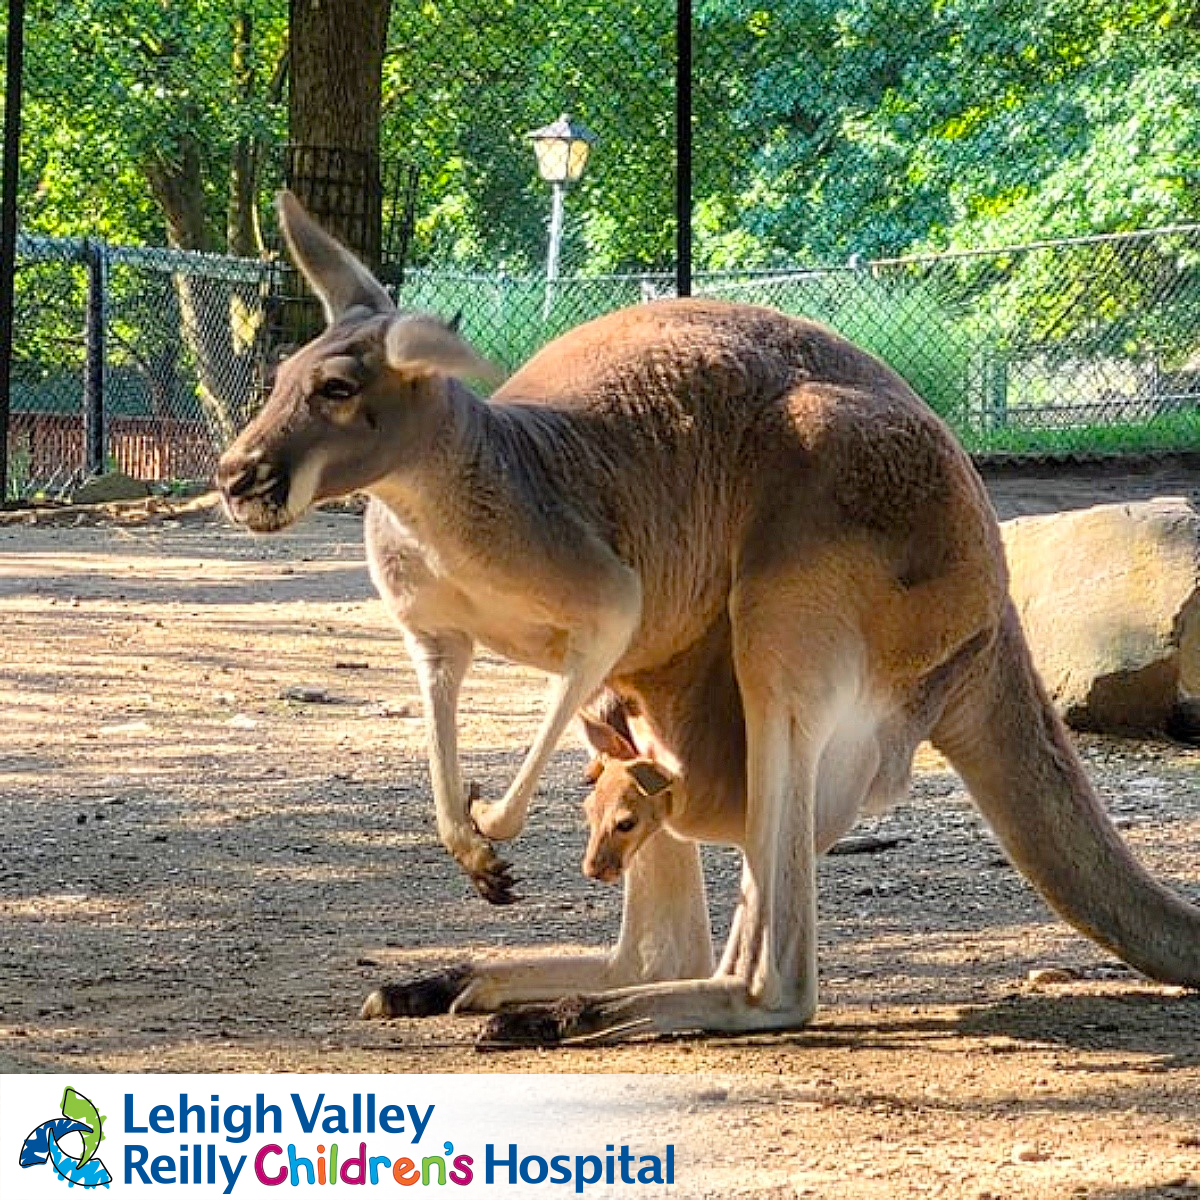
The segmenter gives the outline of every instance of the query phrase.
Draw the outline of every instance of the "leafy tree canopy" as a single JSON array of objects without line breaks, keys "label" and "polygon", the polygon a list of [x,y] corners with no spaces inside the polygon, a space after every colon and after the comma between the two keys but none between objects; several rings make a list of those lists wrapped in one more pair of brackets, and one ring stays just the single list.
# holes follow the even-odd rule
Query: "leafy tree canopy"
[{"label": "leafy tree canopy", "polygon": [[[696,0],[696,244],[700,265],[726,267],[897,254],[919,247],[983,245],[1200,218],[1200,3],[1188,0]],[[601,135],[585,180],[569,197],[568,267],[599,271],[668,267],[673,254],[673,9],[663,0],[394,0],[384,76],[384,153],[417,164],[422,177],[417,250],[420,261],[519,272],[538,268],[544,248],[549,189],[535,175],[526,132],[569,110]],[[286,135],[277,83],[286,34],[283,0],[83,0],[67,5],[32,0],[29,17],[23,218],[38,231],[155,242],[167,236],[162,193],[181,172],[199,178],[208,227],[220,231],[229,202],[229,171],[238,139],[277,144]]]}]

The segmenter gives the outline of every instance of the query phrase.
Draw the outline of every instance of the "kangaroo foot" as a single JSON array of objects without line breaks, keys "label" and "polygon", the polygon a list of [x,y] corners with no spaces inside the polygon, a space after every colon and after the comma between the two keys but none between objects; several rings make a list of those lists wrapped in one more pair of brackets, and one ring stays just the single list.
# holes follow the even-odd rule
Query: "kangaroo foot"
[{"label": "kangaroo foot", "polygon": [[554,1046],[582,1033],[581,1022],[588,1024],[585,1015],[589,1006],[588,1001],[576,996],[545,1004],[528,1004],[494,1013],[488,1020],[476,1042],[476,1049],[482,1051]]},{"label": "kangaroo foot", "polygon": [[385,984],[370,994],[361,1008],[360,1015],[363,1019],[399,1017],[424,1017],[448,1013],[454,1002],[467,985],[473,973],[470,964],[462,963],[438,971],[415,975],[407,980]]},{"label": "kangaroo foot", "polygon": [[569,996],[556,1002],[527,1004],[499,1011],[488,1020],[475,1046],[481,1051],[534,1046],[598,1045],[638,1037],[704,1033],[745,1033],[800,1029],[810,1022],[816,1007],[815,988],[802,988],[775,1006],[767,1007],[749,997],[743,980],[721,976],[705,980],[682,980],[625,988],[583,996]]}]

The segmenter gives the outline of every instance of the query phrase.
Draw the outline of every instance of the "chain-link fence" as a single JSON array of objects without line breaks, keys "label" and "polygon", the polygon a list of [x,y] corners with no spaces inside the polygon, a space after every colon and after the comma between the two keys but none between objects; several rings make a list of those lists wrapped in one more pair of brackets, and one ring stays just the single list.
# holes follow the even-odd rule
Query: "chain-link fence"
[{"label": "chain-link fence", "polygon": [[1091,453],[1200,447],[1200,224],[1122,234],[1059,240],[994,250],[930,254],[852,263],[835,269],[700,277],[697,290],[735,300],[763,303],[825,322],[889,362],[950,423],[969,450],[978,453]]},{"label": "chain-link fence", "polygon": [[86,460],[85,377],[86,351],[87,277],[83,242],[20,236],[18,240],[14,306],[15,344],[11,371],[8,464],[8,489],[17,496],[38,488],[54,488],[69,485]]},{"label": "chain-link fence", "polygon": [[[773,307],[827,324],[892,364],[949,423],[973,453],[1068,453],[1200,447],[1200,224],[981,251],[918,255],[788,271],[703,272],[695,275],[694,293]],[[417,271],[399,291],[402,304],[450,315],[462,313],[462,329],[482,351],[509,369],[518,365],[550,337],[608,310],[673,294],[674,278],[663,274],[575,276],[550,284],[543,278]]]},{"label": "chain-link fence", "polygon": [[115,468],[144,480],[163,481],[207,480],[219,453],[250,414],[264,360],[263,332],[272,299],[275,270],[269,263],[154,249],[116,248],[100,242],[24,237],[19,241],[16,280],[16,337],[12,373],[8,484],[15,495],[65,493],[88,474]]},{"label": "chain-link fence", "polygon": [[[31,3],[22,208],[25,229],[79,237],[21,241],[10,467],[22,490],[53,488],[106,462],[156,481],[207,475],[220,445],[261,399],[265,357],[295,341],[312,311],[289,276],[271,263],[270,194],[282,179],[324,203],[335,225],[347,212],[384,225],[364,241],[403,304],[455,316],[480,350],[511,369],[550,338],[604,311],[674,293],[678,271],[675,0],[541,0],[533,5],[454,0],[424,6],[393,0],[382,72],[382,156],[363,167],[337,147],[288,148],[288,0],[224,0],[201,6]],[[1200,108],[1172,102],[1195,49],[1167,0],[1150,0],[1135,12],[1098,0],[1058,6],[913,3],[799,4],[792,0],[695,0],[693,24],[692,290],[817,317],[891,361],[977,452],[1123,451],[1197,445],[1200,313],[1196,187],[1185,169],[1200,133]],[[538,173],[528,134],[567,113],[597,135],[582,177],[566,190],[558,280],[547,280],[553,189]],[[168,239],[264,259],[114,249],[105,244]],[[345,180],[362,177],[381,191],[358,194]]]},{"label": "chain-link fence", "polygon": [[[1085,453],[1173,449],[1200,446],[1200,224],[983,251],[921,255],[799,270],[698,273],[694,292],[744,303],[765,304],[826,323],[891,363],[977,453]],[[292,303],[292,289],[278,263],[23,237],[18,275],[18,345],[14,368],[10,474],[16,491],[64,489],[90,471],[113,465],[143,479],[207,479],[219,454],[261,399],[282,306]],[[482,353],[511,371],[557,334],[608,311],[673,294],[674,276],[661,273],[566,276],[550,283],[542,276],[418,270],[409,272],[395,292],[401,306],[460,317],[462,331]]]}]

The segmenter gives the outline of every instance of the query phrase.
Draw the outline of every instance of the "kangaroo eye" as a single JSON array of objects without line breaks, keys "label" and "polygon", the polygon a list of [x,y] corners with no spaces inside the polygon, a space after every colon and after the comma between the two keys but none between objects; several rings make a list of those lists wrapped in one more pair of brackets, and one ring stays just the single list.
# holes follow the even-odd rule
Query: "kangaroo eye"
[{"label": "kangaroo eye", "polygon": [[616,831],[620,833],[629,833],[637,826],[637,818],[634,816],[629,816],[617,822],[615,826]]},{"label": "kangaroo eye", "polygon": [[337,401],[346,400],[356,395],[359,390],[358,386],[351,381],[338,377],[333,377],[323,382],[317,390],[318,395],[326,399]]}]

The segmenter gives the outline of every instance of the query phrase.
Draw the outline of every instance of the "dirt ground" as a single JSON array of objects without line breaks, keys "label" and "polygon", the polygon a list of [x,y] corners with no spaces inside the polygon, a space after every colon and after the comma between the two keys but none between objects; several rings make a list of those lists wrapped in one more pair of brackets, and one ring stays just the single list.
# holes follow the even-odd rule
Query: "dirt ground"
[{"label": "dirt ground", "polygon": [[[358,517],[327,512],[272,540],[237,533],[207,510],[145,521],[0,525],[0,1068],[7,1071],[589,1071],[698,1073],[690,1121],[720,1153],[728,1182],[708,1195],[859,1197],[1200,1197],[1200,998],[1142,981],[1055,919],[1005,861],[954,777],[931,753],[923,755],[909,801],[862,829],[901,840],[885,852],[828,858],[821,867],[822,1009],[810,1030],[787,1036],[691,1039],[590,1050],[476,1053],[477,1018],[360,1022],[357,1007],[373,985],[413,968],[519,949],[602,946],[616,936],[620,892],[581,877],[583,754],[572,745],[558,753],[527,834],[511,848],[525,902],[498,910],[477,899],[436,841],[413,674],[365,576]],[[1200,900],[1200,749],[1092,738],[1081,743],[1090,769],[1129,840],[1161,879]],[[474,670],[463,705],[466,772],[495,797],[509,781],[540,712],[540,680],[487,656]],[[1002,516],[1154,494],[1200,495],[1200,472],[1175,467],[1134,475],[1000,474],[991,483]],[[722,935],[731,910],[737,866],[727,851],[709,853],[715,932]],[[1063,966],[1078,974],[1062,983],[1030,982],[1030,971]],[[287,697],[294,688],[324,691],[326,703]]]}]

